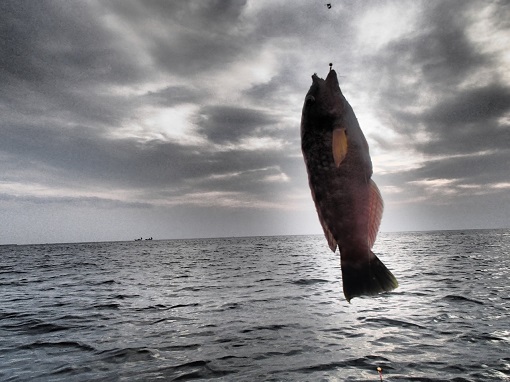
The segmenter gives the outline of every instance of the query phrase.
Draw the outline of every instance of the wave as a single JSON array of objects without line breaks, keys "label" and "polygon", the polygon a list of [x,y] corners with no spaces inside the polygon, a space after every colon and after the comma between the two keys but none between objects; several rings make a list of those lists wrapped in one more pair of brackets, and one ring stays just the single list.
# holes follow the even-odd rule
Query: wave
[{"label": "wave", "polygon": [[158,304],[140,308],[136,308],[135,311],[140,311],[138,312],[145,311],[163,311],[180,308],[189,307],[196,307],[201,305],[198,303],[190,303],[188,304],[177,304],[169,306],[162,304]]},{"label": "wave", "polygon": [[80,342],[74,341],[62,341],[52,342],[40,341],[36,341],[29,344],[25,344],[18,347],[20,349],[29,349],[31,350],[41,348],[58,348],[65,349],[74,348],[79,350],[90,351],[95,351],[96,349],[89,345]]},{"label": "wave", "polygon": [[197,360],[198,361],[193,361],[173,367],[172,372],[176,374],[170,381],[186,381],[200,379],[207,379],[218,378],[223,377],[236,372],[236,370],[231,368],[227,369],[223,369],[211,366],[211,361]]},{"label": "wave", "polygon": [[[378,381],[377,366],[383,367],[385,381],[504,381],[510,370],[508,351],[509,286],[508,282],[510,235],[500,249],[471,247],[476,252],[490,251],[491,262],[461,256],[451,262],[446,255],[463,252],[446,237],[432,237],[428,234],[383,235],[377,251],[388,254],[388,265],[399,271],[402,288],[393,293],[377,298],[361,298],[348,305],[341,296],[338,254],[330,254],[322,236],[263,239],[196,240],[184,242],[154,242],[144,257],[132,243],[95,243],[94,247],[70,246],[62,256],[57,246],[51,256],[51,270],[43,262],[48,246],[35,253],[32,247],[18,247],[12,255],[2,254],[4,284],[0,295],[0,331],[5,335],[0,380],[108,381],[129,380],[219,380],[316,381],[325,380]],[[478,276],[473,269],[482,269],[494,277],[473,279]],[[214,248],[221,243],[221,250],[213,256],[203,248]],[[254,244],[261,240],[265,244],[253,255]],[[426,255],[411,256],[427,246]],[[436,248],[434,240],[442,240],[446,246]],[[30,280],[45,280],[41,284]]]},{"label": "wave", "polygon": [[13,331],[24,332],[30,334],[42,334],[68,330],[71,327],[60,325],[42,320],[36,319],[29,319],[21,322],[15,323],[6,323],[2,324],[2,328],[9,331]]},{"label": "wave", "polygon": [[115,363],[137,362],[141,362],[145,361],[150,360],[154,357],[154,352],[150,349],[143,347],[139,348],[135,347],[133,348],[117,348],[96,352],[96,354],[102,362]]},{"label": "wave", "polygon": [[451,302],[464,303],[472,303],[480,305],[484,305],[484,302],[468,298],[463,296],[457,295],[447,295],[442,298],[442,300],[443,300]]},{"label": "wave", "polygon": [[413,328],[426,329],[424,326],[408,321],[393,319],[383,317],[381,318],[364,318],[360,319],[364,322],[373,323],[385,327],[391,326],[389,327]]},{"label": "wave", "polygon": [[290,281],[290,283],[297,285],[311,285],[323,283],[327,283],[331,282],[328,280],[317,278],[305,279],[307,278],[301,278],[301,279]]},{"label": "wave", "polygon": [[382,365],[385,370],[393,370],[393,366],[390,366],[390,362],[387,358],[379,356],[374,356],[369,355],[359,358],[349,359],[342,361],[337,361],[325,363],[321,363],[300,368],[292,370],[295,371],[306,374],[311,373],[318,371],[328,371],[342,369],[350,367],[371,370],[371,371],[376,369],[376,365]]}]

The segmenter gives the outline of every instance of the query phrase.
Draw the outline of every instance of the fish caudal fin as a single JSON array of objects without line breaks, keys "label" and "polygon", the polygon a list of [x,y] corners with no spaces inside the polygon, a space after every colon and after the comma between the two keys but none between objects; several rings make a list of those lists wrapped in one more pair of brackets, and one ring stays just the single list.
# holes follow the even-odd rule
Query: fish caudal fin
[{"label": "fish caudal fin", "polygon": [[342,271],[343,288],[345,297],[349,303],[352,298],[366,295],[375,295],[384,292],[390,291],[398,287],[398,283],[395,277],[377,257],[370,251],[370,260],[365,263],[352,265],[346,261],[342,261],[341,267]]}]

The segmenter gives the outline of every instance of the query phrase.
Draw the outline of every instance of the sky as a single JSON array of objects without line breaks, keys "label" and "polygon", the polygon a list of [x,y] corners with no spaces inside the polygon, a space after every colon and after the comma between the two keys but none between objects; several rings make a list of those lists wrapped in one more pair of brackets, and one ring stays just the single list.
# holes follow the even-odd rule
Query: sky
[{"label": "sky", "polygon": [[300,146],[301,109],[314,72],[325,79],[331,62],[339,77],[340,87],[354,110],[370,146],[374,175],[385,202],[381,231],[402,231],[510,227],[510,1],[331,0],[329,9],[325,0],[175,1],[151,0],[83,1],[7,0],[0,3],[0,244],[129,240],[140,237],[157,239],[322,233],[310,193]]}]

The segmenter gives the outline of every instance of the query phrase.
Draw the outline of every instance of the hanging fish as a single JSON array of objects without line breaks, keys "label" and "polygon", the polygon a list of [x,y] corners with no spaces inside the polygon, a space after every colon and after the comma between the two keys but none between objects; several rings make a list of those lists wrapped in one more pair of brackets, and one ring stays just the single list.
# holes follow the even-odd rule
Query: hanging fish
[{"label": "hanging fish", "polygon": [[372,165],[367,142],[361,130],[353,110],[341,92],[335,70],[331,70],[331,63],[330,70],[325,80],[319,78],[315,73],[312,77],[312,84],[306,96],[302,112],[301,127],[301,138],[302,150],[308,174],[309,184],[320,222],[331,250],[335,253],[337,246],[340,253],[344,296],[349,301],[356,296],[371,295],[392,290],[398,286],[398,282],[393,275],[371,250],[377,235],[383,211],[383,201],[377,186],[372,179]]}]

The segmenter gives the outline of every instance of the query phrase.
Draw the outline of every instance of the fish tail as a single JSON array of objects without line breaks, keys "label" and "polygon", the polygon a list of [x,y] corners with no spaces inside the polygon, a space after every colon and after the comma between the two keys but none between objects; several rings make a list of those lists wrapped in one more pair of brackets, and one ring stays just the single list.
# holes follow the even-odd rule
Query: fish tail
[{"label": "fish tail", "polygon": [[[395,277],[371,250],[367,262],[351,264],[348,260],[343,260],[341,265],[342,271],[343,288],[345,297],[348,302],[354,297],[358,297],[364,295],[375,295],[382,292],[388,292],[398,287],[398,283]],[[346,255],[345,259],[350,259]]]}]

